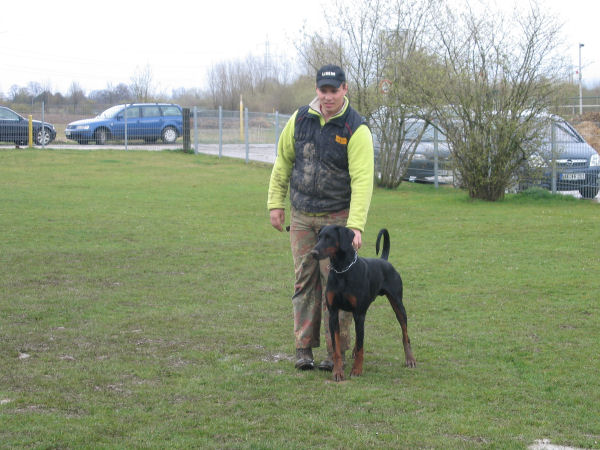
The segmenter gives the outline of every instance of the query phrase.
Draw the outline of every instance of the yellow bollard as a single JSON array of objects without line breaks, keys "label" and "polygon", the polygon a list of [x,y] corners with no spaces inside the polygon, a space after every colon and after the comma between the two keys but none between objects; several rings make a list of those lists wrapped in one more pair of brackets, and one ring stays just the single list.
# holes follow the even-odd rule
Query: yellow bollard
[{"label": "yellow bollard", "polygon": [[29,121],[28,134],[28,144],[29,148],[32,148],[33,146],[33,130],[32,119],[32,115],[29,115],[28,117]]},{"label": "yellow bollard", "polygon": [[240,95],[240,140],[243,141],[244,139],[244,126],[243,107],[243,97],[241,93]]}]

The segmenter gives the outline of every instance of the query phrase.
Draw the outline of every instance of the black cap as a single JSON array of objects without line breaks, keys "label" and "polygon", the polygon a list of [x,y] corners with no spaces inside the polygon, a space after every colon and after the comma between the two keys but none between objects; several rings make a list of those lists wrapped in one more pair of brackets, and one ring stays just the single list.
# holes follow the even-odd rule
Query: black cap
[{"label": "black cap", "polygon": [[328,64],[320,68],[317,72],[316,80],[317,88],[328,85],[339,88],[342,83],[346,82],[346,77],[344,71],[340,67],[336,65]]}]

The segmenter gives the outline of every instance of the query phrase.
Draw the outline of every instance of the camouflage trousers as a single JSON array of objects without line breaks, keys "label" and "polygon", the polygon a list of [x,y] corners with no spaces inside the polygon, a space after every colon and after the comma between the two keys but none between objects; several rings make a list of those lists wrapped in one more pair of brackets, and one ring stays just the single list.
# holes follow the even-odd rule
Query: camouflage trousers
[{"label": "camouflage trousers", "polygon": [[[318,216],[308,215],[292,208],[290,227],[290,238],[295,271],[295,292],[292,299],[296,348],[312,348],[320,346],[320,324],[323,317],[326,344],[328,352],[332,353],[332,345],[329,330],[329,314],[326,306],[325,295],[325,290],[329,269],[329,259],[318,261],[309,253],[317,243],[317,235],[319,230],[326,225],[346,225],[348,214],[348,210]],[[342,352],[350,347],[350,326],[352,322],[352,313],[340,311],[339,319],[340,323],[341,345]]]}]

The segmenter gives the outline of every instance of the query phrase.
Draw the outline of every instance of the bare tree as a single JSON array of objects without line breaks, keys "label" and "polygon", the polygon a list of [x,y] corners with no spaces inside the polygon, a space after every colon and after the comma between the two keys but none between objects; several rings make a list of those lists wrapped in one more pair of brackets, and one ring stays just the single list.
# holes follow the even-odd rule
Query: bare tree
[{"label": "bare tree", "polygon": [[208,83],[209,91],[215,107],[220,105],[227,109],[236,110],[240,101],[240,96],[245,93],[251,94],[253,88],[251,71],[243,62],[239,61],[226,61],[215,64],[208,72]]},{"label": "bare tree", "polygon": [[143,102],[148,102],[152,94],[153,88],[152,84],[153,78],[152,71],[149,64],[142,68],[137,67],[135,74],[131,78],[131,83],[130,88],[133,95],[138,101]]},{"label": "bare tree", "polygon": [[306,75],[314,78],[314,75],[319,68],[326,64],[336,64],[343,67],[345,62],[344,49],[340,36],[336,36],[330,33],[325,35],[317,33],[309,32],[305,29],[299,34],[305,38],[295,43],[296,49],[300,57],[302,65],[301,71]]},{"label": "bare tree", "polygon": [[81,87],[77,82],[72,82],[70,86],[67,95],[68,99],[69,97],[69,101],[73,106],[73,111],[75,112],[78,106],[85,102],[86,98],[85,93]]},{"label": "bare tree", "polygon": [[208,92],[215,108],[220,105],[227,109],[237,109],[242,95],[245,105],[257,111],[271,111],[287,104],[285,100],[281,98],[281,86],[287,82],[290,74],[289,65],[280,59],[271,57],[260,58],[249,54],[244,60],[223,61],[212,66],[208,72]]},{"label": "bare tree", "polygon": [[364,103],[371,111],[369,117],[378,145],[377,163],[379,168],[377,181],[381,187],[396,188],[405,177],[409,165],[431,119],[431,115],[419,93],[410,88],[410,78],[420,78],[424,72],[432,70],[433,62],[427,56],[424,44],[430,19],[429,11],[437,9],[438,4],[437,0],[406,0],[396,2],[384,10],[385,28],[378,31],[376,58],[368,65],[376,69],[371,73],[376,74],[375,83],[366,70],[362,69],[363,76],[358,82],[363,83]]},{"label": "bare tree", "polygon": [[437,0],[397,0],[392,2],[381,0],[362,0],[358,1],[336,0],[336,16],[329,21],[338,25],[329,36],[310,34],[298,47],[299,53],[313,73],[316,68],[327,62],[337,63],[345,67],[350,86],[350,94],[354,107],[368,119],[376,138],[377,182],[383,187],[394,188],[400,184],[422,135],[425,122],[418,122],[421,126],[416,140],[405,139],[407,132],[414,133],[415,122],[410,121],[416,117],[428,117],[426,110],[420,106],[420,102],[413,91],[407,88],[406,77],[419,75],[417,68],[424,71],[429,61],[421,56],[424,52],[423,41],[429,18],[429,10],[436,9]]},{"label": "bare tree", "polygon": [[93,91],[88,95],[89,99],[103,105],[110,105],[120,103],[130,102],[132,95],[128,86],[123,83],[119,83],[116,87],[112,83],[108,83],[106,89]]},{"label": "bare tree", "polygon": [[9,91],[9,98],[12,103],[26,103],[24,104],[30,103],[31,97],[30,93],[27,89],[23,87],[19,87],[18,85],[12,85]]},{"label": "bare tree", "polygon": [[511,16],[487,5],[479,13],[469,6],[461,14],[448,9],[436,12],[435,33],[432,40],[437,61],[441,70],[426,72],[422,77],[410,77],[410,88],[420,92],[426,106],[433,110],[440,125],[445,131],[452,155],[463,184],[471,197],[493,201],[500,199],[523,163],[537,149],[540,134],[545,125],[543,118],[552,105],[560,85],[558,81],[564,78],[565,63],[556,55],[560,28],[553,19],[543,14],[533,1],[524,15],[516,12]]},{"label": "bare tree", "polygon": [[44,90],[41,84],[40,83],[32,81],[28,83],[27,88],[27,89],[29,93],[32,97],[36,97],[41,94]]}]

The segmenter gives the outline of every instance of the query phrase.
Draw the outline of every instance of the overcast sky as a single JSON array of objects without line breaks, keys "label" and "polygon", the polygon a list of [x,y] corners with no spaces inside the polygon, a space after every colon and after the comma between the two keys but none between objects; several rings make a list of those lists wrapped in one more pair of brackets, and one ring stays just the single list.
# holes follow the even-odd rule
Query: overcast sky
[{"label": "overcast sky", "polygon": [[[324,28],[323,8],[332,6],[329,0],[305,0],[298,2],[275,0],[234,1],[230,0],[203,1],[173,0],[167,1],[107,0],[92,2],[61,0],[20,2],[12,0],[3,2],[0,18],[0,92],[7,93],[12,85],[25,86],[32,80],[54,91],[67,92],[71,82],[76,81],[88,93],[92,90],[106,88],[108,84],[130,83],[133,75],[148,65],[152,71],[154,85],[167,95],[175,88],[205,88],[207,70],[216,62],[244,58],[250,54],[261,58],[268,52],[271,58],[294,56],[295,52],[290,40],[298,37],[304,23],[310,30]],[[600,84],[600,29],[598,0],[539,0],[564,23],[567,56],[577,70],[579,43],[583,43],[582,54],[584,84]],[[524,7],[528,0],[518,0]]]}]

